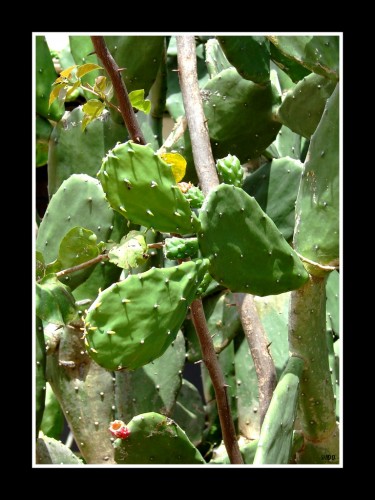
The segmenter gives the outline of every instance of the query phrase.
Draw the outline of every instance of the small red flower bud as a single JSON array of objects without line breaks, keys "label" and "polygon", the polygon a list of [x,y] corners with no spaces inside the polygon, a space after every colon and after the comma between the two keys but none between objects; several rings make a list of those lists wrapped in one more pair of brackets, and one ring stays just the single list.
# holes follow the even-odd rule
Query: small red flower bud
[{"label": "small red flower bud", "polygon": [[110,432],[116,437],[121,439],[125,439],[129,437],[130,433],[130,431],[122,420],[116,420],[112,422],[111,423],[109,429]]}]

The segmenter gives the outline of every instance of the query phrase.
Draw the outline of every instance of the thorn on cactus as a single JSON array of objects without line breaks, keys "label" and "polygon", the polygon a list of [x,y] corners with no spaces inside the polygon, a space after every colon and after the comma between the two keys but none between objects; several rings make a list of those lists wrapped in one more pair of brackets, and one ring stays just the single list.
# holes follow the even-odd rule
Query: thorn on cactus
[{"label": "thorn on cactus", "polygon": [[130,436],[130,431],[124,423],[124,422],[120,420],[116,420],[110,423],[110,425],[109,430],[113,436],[114,436],[121,439],[126,439]]}]

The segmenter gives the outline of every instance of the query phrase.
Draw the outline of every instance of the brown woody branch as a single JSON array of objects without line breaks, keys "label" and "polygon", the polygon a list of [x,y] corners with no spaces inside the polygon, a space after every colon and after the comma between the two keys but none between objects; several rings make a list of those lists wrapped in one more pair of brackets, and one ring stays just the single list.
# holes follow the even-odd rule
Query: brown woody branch
[{"label": "brown woody branch", "polygon": [[121,75],[121,71],[108,49],[103,36],[91,36],[92,41],[97,55],[100,59],[110,78],[119,103],[119,108],[130,136],[133,141],[139,144],[147,144],[138,123],[130,101],[126,87]]},{"label": "brown woody branch", "polygon": [[[219,184],[210,144],[208,132],[199,91],[197,75],[195,41],[194,36],[177,36],[177,44],[180,84],[191,139],[194,161],[203,193],[207,195],[209,190]],[[227,386],[216,354],[211,336],[208,329],[203,307],[201,300],[195,300],[191,306],[191,310],[193,321],[201,347],[204,362],[211,378],[215,393],[219,417],[225,446],[231,463],[236,464],[244,464],[239,448],[234,425],[230,410],[227,394]]]},{"label": "brown woody branch", "polygon": [[277,381],[276,372],[272,357],[270,355],[268,342],[261,322],[256,309],[253,296],[248,294],[240,293],[234,293],[235,299],[240,314],[242,326],[247,340],[254,363],[258,381],[259,397],[260,419],[260,426],[262,426],[264,418],[268,409]]}]

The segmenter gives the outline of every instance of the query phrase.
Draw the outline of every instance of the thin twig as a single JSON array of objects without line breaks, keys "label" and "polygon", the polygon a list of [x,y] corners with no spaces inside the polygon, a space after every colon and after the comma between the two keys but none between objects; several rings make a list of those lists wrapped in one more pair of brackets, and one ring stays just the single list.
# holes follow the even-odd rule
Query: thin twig
[{"label": "thin twig", "polygon": [[103,261],[104,260],[108,259],[108,254],[101,254],[96,257],[88,261],[82,263],[78,265],[63,270],[56,273],[56,277],[61,277],[81,270],[96,264]]},{"label": "thin twig", "polygon": [[100,59],[110,78],[119,103],[119,107],[127,129],[132,140],[139,144],[146,144],[143,134],[140,128],[130,102],[126,86],[122,78],[120,70],[117,64],[110,53],[107,47],[103,36],[91,36],[92,41],[97,55]]},{"label": "thin twig", "polygon": [[276,370],[271,356],[268,349],[268,341],[262,324],[259,318],[255,305],[253,296],[249,294],[235,293],[234,296],[240,314],[242,326],[249,346],[254,363],[258,381],[259,397],[260,419],[260,426],[262,426],[264,418],[268,409],[277,381]]},{"label": "thin twig", "polygon": [[336,270],[339,270],[340,266],[338,260],[333,263],[337,263],[337,265],[332,266],[330,265],[323,265],[313,261],[296,252],[298,256],[302,261],[307,263],[321,270],[329,272]]},{"label": "thin twig", "polygon": [[192,147],[193,157],[201,187],[203,193],[207,195],[210,189],[218,185],[219,181],[211,148],[208,130],[206,120],[204,113],[197,78],[197,71],[195,41],[194,36],[177,36],[177,45],[180,85],[182,93],[185,111],[188,124]]},{"label": "thin twig", "polygon": [[[203,193],[206,195],[210,189],[219,183],[212,154],[199,91],[197,76],[195,41],[194,36],[177,36],[177,45],[180,83],[183,99],[191,140],[194,160]],[[210,333],[208,329],[203,307],[202,301],[197,299],[191,305],[192,317],[202,351],[203,360],[209,373],[214,388],[224,443],[231,463],[236,464],[244,464],[239,448],[227,395],[227,388],[220,364],[219,364]]]},{"label": "thin twig", "polygon": [[[97,97],[101,99],[102,99],[102,96],[98,93],[93,90],[94,89],[87,87],[89,86],[81,85],[81,88],[91,93]],[[115,110],[120,114],[121,114],[121,110],[107,99],[106,97],[104,100],[107,105],[111,107]]]}]

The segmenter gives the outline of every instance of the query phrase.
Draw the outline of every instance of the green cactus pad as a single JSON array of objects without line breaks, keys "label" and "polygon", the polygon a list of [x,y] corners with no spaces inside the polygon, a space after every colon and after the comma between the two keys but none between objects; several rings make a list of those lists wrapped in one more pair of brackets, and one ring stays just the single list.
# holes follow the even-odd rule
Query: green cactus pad
[{"label": "green cactus pad", "polygon": [[112,208],[134,223],[150,227],[162,232],[171,232],[183,234],[196,232],[199,222],[191,210],[189,204],[177,186],[170,167],[148,146],[139,145],[129,141],[116,147],[108,153],[98,174]]},{"label": "green cactus pad", "polygon": [[204,196],[202,192],[198,187],[194,186],[192,186],[189,190],[184,193],[183,193],[189,204],[191,208],[201,208],[202,205],[204,200]]},{"label": "green cactus pad", "polygon": [[58,400],[81,453],[88,464],[113,464],[113,449],[111,441],[111,436],[107,429],[114,416],[114,403],[115,405],[113,375],[96,364],[86,353],[81,329],[69,326],[60,330],[60,339],[56,350],[47,356],[47,378]]},{"label": "green cactus pad", "polygon": [[[83,227],[92,231],[96,234],[98,241],[106,241],[112,228],[113,218],[113,212],[106,201],[104,193],[98,180],[84,174],[77,174],[70,177],[62,184],[51,200],[39,228],[36,243],[36,249],[42,253],[46,263],[53,262],[57,257],[61,241],[69,230],[75,227]],[[65,283],[69,284],[69,279],[63,279]]]},{"label": "green cactus pad", "polygon": [[64,115],[64,105],[57,100],[49,107],[49,101],[50,93],[52,89],[51,86],[58,76],[56,73],[48,45],[44,36],[36,36],[35,41],[35,55],[36,53],[35,64],[36,78],[35,82],[36,96],[36,112],[40,115],[46,118],[57,121]]},{"label": "green cactus pad", "polygon": [[88,310],[85,322],[89,353],[97,363],[109,370],[136,369],[148,363],[162,355],[175,338],[184,319],[189,306],[195,297],[195,293],[207,267],[207,260],[199,260],[184,263],[176,267],[161,269],[154,268],[141,274],[128,276],[124,281],[114,284],[102,292]]},{"label": "green cactus pad", "polygon": [[269,81],[270,69],[270,42],[263,36],[219,36],[217,37],[224,52],[230,63],[235,66],[239,74],[244,78],[259,84],[264,84]]},{"label": "green cactus pad", "polygon": [[[291,84],[296,83],[311,73],[308,69],[302,66],[298,63],[287,57],[274,45],[271,42],[270,47],[271,65],[271,69],[273,64],[274,64],[277,69],[278,76],[283,90],[285,90],[285,84],[289,90]],[[279,70],[283,71],[281,74]]]},{"label": "green cactus pad", "polygon": [[299,160],[295,160],[289,157],[275,159],[270,163],[264,164],[254,172],[246,177],[243,184],[243,188],[249,195],[254,197],[266,214],[270,217],[277,227],[282,233],[285,239],[290,240],[293,234],[295,221],[295,205],[299,188],[303,166]]},{"label": "green cactus pad", "polygon": [[211,191],[205,201],[200,214],[202,229],[198,234],[199,245],[203,256],[210,259],[209,273],[220,283],[237,292],[243,292],[261,296],[277,294],[298,288],[307,281],[308,275],[298,257],[285,240],[273,222],[262,210],[256,200],[245,193],[242,189],[224,184]]},{"label": "green cactus pad", "polygon": [[299,392],[299,380],[301,376],[304,363],[302,359],[295,357],[291,357],[284,372],[277,385],[263,423],[256,453],[254,459],[254,465],[265,464],[288,464],[291,454],[293,439],[293,429],[297,411],[297,404]]},{"label": "green cactus pad", "polygon": [[275,159],[283,158],[288,156],[293,159],[300,160],[302,147],[301,140],[301,136],[292,131],[287,127],[283,125],[280,130],[275,140],[266,150],[265,155],[270,156]]},{"label": "green cactus pad", "polygon": [[76,314],[75,302],[70,290],[70,289],[59,281],[54,274],[47,274],[40,282],[36,284],[36,313],[38,317],[45,321],[59,325],[67,324],[75,318],[77,313]]},{"label": "green cactus pad", "polygon": [[205,462],[200,453],[188,439],[185,432],[171,419],[156,413],[145,413],[135,417],[129,422],[128,427],[131,435],[126,439],[118,439],[114,442],[115,454],[115,459],[118,464],[204,464]]},{"label": "green cactus pad", "polygon": [[36,131],[36,165],[37,167],[45,165],[47,163],[48,159],[49,139],[53,128],[50,122],[46,119],[38,115],[37,114],[35,123]]},{"label": "green cactus pad", "polygon": [[[304,168],[296,205],[296,224],[294,234],[294,245],[296,250],[305,257],[322,265],[334,265],[339,257],[339,85],[329,99],[321,120],[315,132],[312,137]],[[307,264],[310,273],[320,275],[322,271],[315,267]]]},{"label": "green cactus pad", "polygon": [[244,171],[238,158],[235,156],[229,154],[224,158],[220,159],[216,161],[216,166],[220,180],[224,183],[233,185],[237,187],[241,187],[244,173]]},{"label": "green cactus pad", "polygon": [[255,297],[254,301],[258,314],[260,320],[264,329],[267,339],[270,344],[269,348],[275,367],[278,379],[284,370],[289,359],[288,342],[288,308],[290,300],[290,292],[283,294],[275,295],[264,297]]},{"label": "green cactus pad", "polygon": [[217,39],[212,38],[207,41],[205,46],[206,58],[206,63],[208,72],[210,78],[213,78],[219,74],[220,72],[233,66],[228,60],[221,47]]},{"label": "green cactus pad", "polygon": [[174,340],[164,353],[164,354],[150,363],[133,371],[128,371],[116,372],[116,386],[115,390],[116,404],[116,418],[120,419],[124,421],[129,421],[133,416],[143,413],[154,411],[170,417],[176,402],[176,399],[181,387],[182,373],[185,361],[185,343],[183,335],[180,331]]},{"label": "green cactus pad", "polygon": [[62,434],[64,426],[64,417],[59,403],[49,383],[46,381],[46,392],[45,407],[42,421],[40,429],[47,436],[55,439],[59,439]]},{"label": "green cactus pad", "polygon": [[88,125],[84,132],[80,129],[83,116],[82,107],[80,106],[65,114],[64,118],[56,124],[51,135],[48,157],[48,190],[50,197],[57,191],[61,184],[73,174],[85,174],[95,177],[103,158],[109,149],[114,147],[116,143],[126,140],[127,132],[124,126],[116,123],[112,120],[108,111],[104,111],[101,117]]},{"label": "green cactus pad", "polygon": [[43,436],[37,439],[36,448],[36,455],[38,464],[54,464],[59,465],[70,464],[78,464],[83,465],[83,462],[66,446],[61,442],[49,437],[43,435]]},{"label": "green cactus pad", "polygon": [[326,318],[327,330],[331,331],[337,336],[339,336],[340,330],[340,302],[339,298],[340,288],[340,280],[338,271],[332,271],[328,277],[326,285],[326,294],[327,298],[326,309]]},{"label": "green cactus pad", "polygon": [[339,42],[340,40],[338,36],[268,36],[268,38],[284,56],[296,63],[300,64],[311,71],[336,81],[339,77]]},{"label": "green cactus pad", "polygon": [[165,241],[164,251],[165,257],[171,260],[184,259],[188,257],[195,258],[198,252],[198,242],[197,238],[187,238],[185,239],[181,238],[173,237],[171,238],[166,238]]},{"label": "green cactus pad", "polygon": [[164,36],[139,36],[141,35],[125,36],[105,36],[105,41],[110,52],[120,68],[127,68],[121,74],[129,93],[134,90],[144,89],[146,97],[148,95],[152,85],[154,83],[162,58],[164,43]]},{"label": "green cactus pad", "polygon": [[[245,444],[241,445],[239,441],[240,452],[243,458],[244,464],[253,464],[253,462],[258,442],[258,439],[254,439],[256,440],[249,441]],[[221,450],[214,450],[213,459],[208,463],[213,464],[229,464],[231,463],[227,453],[217,453]]]},{"label": "green cactus pad", "polygon": [[187,380],[183,379],[174,410],[171,416],[173,419],[186,433],[191,442],[196,446],[202,442],[203,432],[205,425],[205,412],[201,396],[196,387]]},{"label": "green cactus pad", "polygon": [[293,131],[309,139],[317,128],[325,107],[326,101],[331,95],[334,90],[336,85],[335,81],[330,80],[322,76],[312,73],[299,82],[295,87],[286,94],[278,111],[278,116],[281,122],[287,126]]},{"label": "green cactus pad", "polygon": [[276,88],[270,83],[263,87],[241,77],[233,67],[223,71],[213,79],[209,80],[201,91],[203,102],[204,112],[207,119],[214,158],[220,158],[229,153],[237,155],[241,162],[245,162],[252,158],[257,157],[273,142],[281,125],[274,120],[274,114],[277,107],[282,101]]},{"label": "green cactus pad", "polygon": [[38,436],[39,430],[43,417],[45,407],[46,385],[46,378],[45,374],[46,362],[46,354],[42,320],[36,316],[35,332],[36,358],[36,368],[35,372],[36,376],[35,389],[35,398],[36,420],[36,437]]}]

